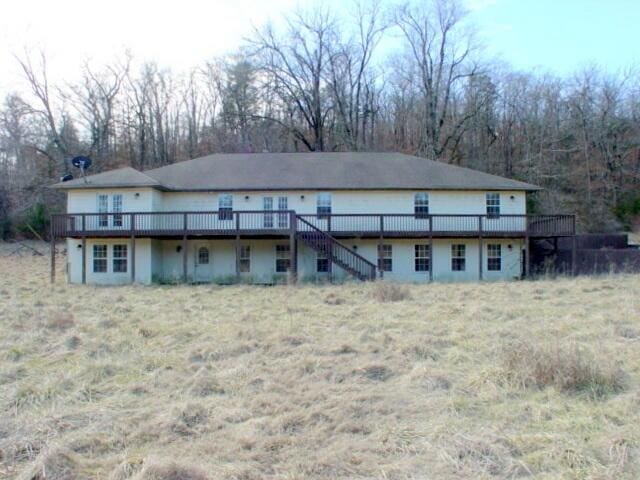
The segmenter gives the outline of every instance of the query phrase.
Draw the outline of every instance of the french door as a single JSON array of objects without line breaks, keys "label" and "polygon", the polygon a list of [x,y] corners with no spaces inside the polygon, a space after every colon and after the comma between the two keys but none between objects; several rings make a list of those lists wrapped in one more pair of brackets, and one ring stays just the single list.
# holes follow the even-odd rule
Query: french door
[{"label": "french door", "polygon": [[[288,197],[277,197],[277,209],[274,208],[274,197],[263,197],[263,209],[265,212],[263,215],[263,228],[272,228],[287,229],[289,228]],[[274,219],[274,210],[278,211]]]},{"label": "french door", "polygon": [[278,197],[278,210],[283,212],[278,214],[278,228],[285,229],[289,228],[289,216],[287,211],[288,209],[288,197]]}]

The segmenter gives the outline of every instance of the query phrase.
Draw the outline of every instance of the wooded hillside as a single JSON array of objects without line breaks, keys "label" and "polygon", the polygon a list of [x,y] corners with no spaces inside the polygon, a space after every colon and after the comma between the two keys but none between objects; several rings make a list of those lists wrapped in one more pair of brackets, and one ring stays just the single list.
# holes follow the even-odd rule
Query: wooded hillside
[{"label": "wooded hillside", "polygon": [[268,24],[256,29],[238,51],[203,63],[184,73],[122,54],[120,60],[106,64],[97,58],[85,64],[81,74],[63,83],[51,84],[46,55],[32,51],[16,55],[16,67],[21,69],[25,82],[5,98],[0,108],[0,230],[4,236],[21,230],[25,220],[36,230],[45,230],[48,212],[63,209],[62,196],[45,187],[67,172],[74,173],[69,160],[78,153],[93,157],[94,172],[129,165],[142,170],[215,152],[366,151],[400,151],[543,185],[547,190],[533,198],[532,212],[577,213],[582,231],[608,231],[631,227],[640,213],[640,74],[632,68],[624,72],[607,72],[594,65],[565,78],[541,73],[516,71],[483,55],[483,46],[457,1],[442,1],[383,7],[374,0],[353,5],[339,16],[320,8],[294,12],[279,26]]}]

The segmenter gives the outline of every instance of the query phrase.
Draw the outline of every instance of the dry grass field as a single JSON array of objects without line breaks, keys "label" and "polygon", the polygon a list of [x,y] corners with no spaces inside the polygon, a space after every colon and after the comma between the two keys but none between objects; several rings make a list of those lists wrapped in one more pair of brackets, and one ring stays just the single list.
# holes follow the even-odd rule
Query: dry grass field
[{"label": "dry grass field", "polygon": [[0,257],[0,478],[47,480],[75,479],[148,480],[355,478],[547,478],[640,479],[640,276],[613,276],[504,283],[418,285],[360,284],[327,286],[233,287],[200,286],[114,287],[68,286],[59,274],[56,285],[49,285],[47,257]]}]

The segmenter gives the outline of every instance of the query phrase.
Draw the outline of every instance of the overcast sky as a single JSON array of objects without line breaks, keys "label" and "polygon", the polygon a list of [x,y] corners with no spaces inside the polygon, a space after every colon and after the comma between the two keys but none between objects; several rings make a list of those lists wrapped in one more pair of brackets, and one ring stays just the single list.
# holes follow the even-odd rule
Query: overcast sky
[{"label": "overcast sky", "polygon": [[[79,66],[84,59],[91,58],[96,64],[108,62],[128,48],[138,60],[155,60],[163,66],[179,72],[237,47],[253,25],[259,25],[270,18],[276,20],[299,5],[310,3],[303,0],[110,0],[106,1],[74,0],[0,0],[0,95],[20,89],[21,78],[12,53],[22,54],[25,50],[46,50],[53,79],[75,80]],[[466,0],[471,16],[485,42],[487,54],[497,55],[520,70],[539,69],[564,75],[592,61],[612,71],[627,67],[640,59],[640,35],[637,22],[640,17],[640,0]],[[343,10],[340,0],[323,0],[322,5],[333,4],[337,13]]]}]

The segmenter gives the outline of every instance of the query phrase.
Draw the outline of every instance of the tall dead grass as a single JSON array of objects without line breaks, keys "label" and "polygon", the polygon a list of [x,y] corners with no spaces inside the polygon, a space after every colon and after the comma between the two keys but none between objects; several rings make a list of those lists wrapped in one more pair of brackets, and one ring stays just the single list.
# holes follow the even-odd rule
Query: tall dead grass
[{"label": "tall dead grass", "polygon": [[580,347],[573,342],[559,344],[554,341],[536,344],[523,340],[507,344],[504,349],[504,364],[511,377],[519,384],[526,387],[534,386],[539,387],[553,386],[564,392],[585,392],[595,397],[619,392],[624,389],[625,372],[603,353],[596,354],[584,347]]},{"label": "tall dead grass", "polygon": [[128,286],[104,288],[66,285],[61,271],[55,285],[49,286],[46,257],[1,257],[0,262],[0,479],[106,479],[110,480],[360,478],[559,478],[640,479],[640,335],[640,276],[614,276],[507,283],[400,285],[356,283],[344,285],[258,287],[242,286]]}]

